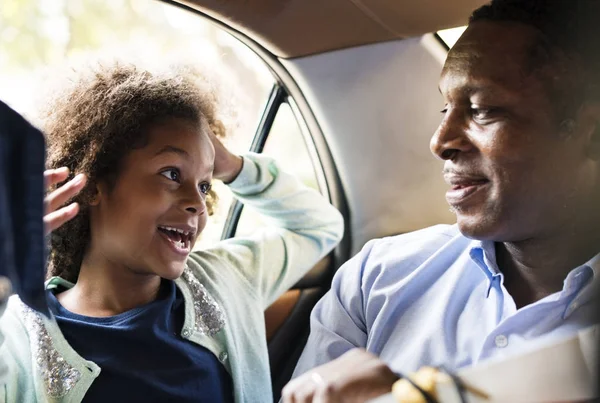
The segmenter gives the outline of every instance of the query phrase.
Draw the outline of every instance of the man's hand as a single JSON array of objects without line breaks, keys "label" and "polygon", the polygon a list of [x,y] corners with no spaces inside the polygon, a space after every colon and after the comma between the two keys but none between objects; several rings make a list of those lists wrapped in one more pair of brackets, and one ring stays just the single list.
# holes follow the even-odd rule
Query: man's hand
[{"label": "man's hand", "polygon": [[241,157],[231,153],[213,133],[209,131],[209,136],[215,149],[215,157],[213,177],[224,182],[225,184],[232,182],[237,177],[243,166],[243,160]]},{"label": "man's hand", "polygon": [[393,384],[399,378],[378,357],[362,349],[353,349],[339,358],[329,363],[314,369],[293,380],[284,387],[282,394],[283,403],[361,403],[390,392]]},{"label": "man's hand", "polygon": [[[79,174],[73,179],[47,195],[44,201],[45,207],[44,223],[46,235],[64,224],[76,216],[79,210],[78,203],[73,203],[67,206],[61,207],[69,200],[78,194],[83,188],[86,182],[86,178],[84,174]],[[69,169],[65,167],[56,169],[44,171],[44,177],[46,186],[48,187],[66,180],[69,174]]]}]

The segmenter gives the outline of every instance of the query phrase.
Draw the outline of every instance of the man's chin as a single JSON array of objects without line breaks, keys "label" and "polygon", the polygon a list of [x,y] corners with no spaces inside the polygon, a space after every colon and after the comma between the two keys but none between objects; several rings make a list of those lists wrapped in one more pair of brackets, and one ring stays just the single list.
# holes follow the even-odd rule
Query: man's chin
[{"label": "man's chin", "polygon": [[457,213],[457,223],[459,230],[465,237],[476,240],[494,240],[497,231],[493,222],[478,215],[468,215]]}]

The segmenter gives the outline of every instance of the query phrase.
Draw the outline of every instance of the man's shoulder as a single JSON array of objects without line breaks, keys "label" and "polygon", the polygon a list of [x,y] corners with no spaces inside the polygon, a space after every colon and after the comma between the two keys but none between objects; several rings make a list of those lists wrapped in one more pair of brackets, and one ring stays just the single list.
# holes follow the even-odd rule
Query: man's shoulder
[{"label": "man's shoulder", "polygon": [[363,252],[363,275],[372,279],[386,273],[397,280],[404,278],[427,261],[443,254],[450,250],[458,252],[468,249],[472,241],[461,234],[456,225],[438,225],[407,233],[374,240],[365,245]]},{"label": "man's shoulder", "polygon": [[440,224],[436,225],[413,231],[379,239],[382,241],[386,240],[399,242],[416,240],[434,242],[437,240],[452,238],[462,235],[456,224]]},{"label": "man's shoulder", "polygon": [[375,257],[415,255],[414,254],[422,255],[428,252],[433,252],[451,242],[458,240],[470,241],[460,233],[456,225],[441,224],[430,227],[402,234],[387,237],[374,240],[370,242],[371,256]]}]

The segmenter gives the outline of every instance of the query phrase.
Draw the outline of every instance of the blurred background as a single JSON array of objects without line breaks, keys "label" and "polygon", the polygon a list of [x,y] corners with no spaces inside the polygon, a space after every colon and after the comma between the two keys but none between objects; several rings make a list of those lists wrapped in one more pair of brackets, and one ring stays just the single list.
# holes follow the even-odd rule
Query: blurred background
[{"label": "blurred background", "polygon": [[[0,0],[0,98],[35,124],[38,107],[44,100],[44,96],[70,67],[113,57],[134,61],[140,60],[157,64],[190,63],[199,65],[206,74],[216,80],[224,103],[225,120],[230,130],[226,144],[235,152],[242,153],[249,148],[259,120],[275,80],[269,69],[255,53],[217,26],[184,9],[154,0]],[[289,106],[285,103],[279,111],[264,151],[276,157],[284,169],[295,174],[310,187],[319,188],[305,139]],[[232,199],[231,193],[220,183],[213,183],[220,199],[217,209],[197,247],[205,247],[219,240]],[[264,223],[250,210],[244,209],[236,235],[247,235]]]},{"label": "blurred background", "polygon": [[176,61],[197,62],[212,69],[228,79],[228,86],[238,89],[236,96],[241,122],[248,120],[253,121],[260,112],[262,106],[257,100],[264,100],[273,82],[273,78],[264,64],[246,47],[214,25],[180,8],[153,0],[1,0],[0,5],[0,95],[14,108],[26,115],[33,113],[36,88],[41,78],[50,72],[95,57],[111,55],[122,57],[126,55],[137,59],[168,63]]}]

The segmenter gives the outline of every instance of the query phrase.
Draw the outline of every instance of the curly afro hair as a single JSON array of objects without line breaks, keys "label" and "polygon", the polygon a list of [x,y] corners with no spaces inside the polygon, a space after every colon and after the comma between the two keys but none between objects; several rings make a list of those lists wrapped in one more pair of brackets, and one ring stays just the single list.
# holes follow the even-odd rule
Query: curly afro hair
[{"label": "curly afro hair", "polygon": [[[50,239],[50,258],[48,275],[61,277],[73,283],[77,281],[81,264],[90,240],[89,203],[95,194],[96,184],[103,180],[112,185],[118,175],[121,163],[132,149],[145,146],[147,140],[146,129],[150,126],[172,118],[183,119],[194,123],[206,122],[218,138],[225,137],[225,126],[217,117],[218,99],[215,91],[206,78],[193,69],[182,67],[156,73],[125,63],[100,63],[75,72],[75,76],[54,98],[47,106],[41,117],[41,125],[47,137],[48,148],[47,169],[53,169],[65,166],[70,169],[71,177],[78,173],[84,173],[88,178],[88,184],[73,201],[80,203],[80,213],[72,220],[53,232]],[[211,191],[207,199],[207,206],[210,214],[217,196]]]},{"label": "curly afro hair", "polygon": [[600,15],[600,1],[596,0],[493,0],[488,4],[474,11],[470,18],[470,23],[480,21],[517,22],[531,26],[541,34],[539,39],[530,53],[530,61],[533,70],[549,63],[560,63],[566,60],[567,67],[564,75],[563,88],[556,88],[556,84],[551,84],[552,98],[558,103],[559,113],[570,114],[583,102],[587,100],[600,101],[600,25],[597,20]]}]

